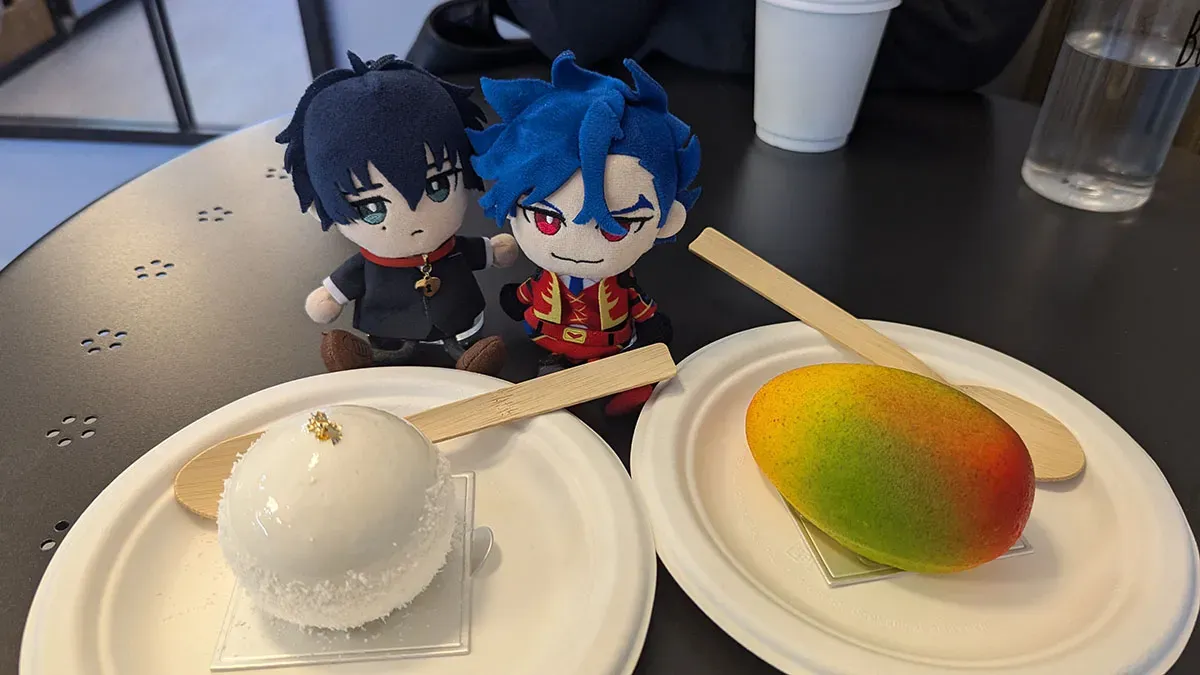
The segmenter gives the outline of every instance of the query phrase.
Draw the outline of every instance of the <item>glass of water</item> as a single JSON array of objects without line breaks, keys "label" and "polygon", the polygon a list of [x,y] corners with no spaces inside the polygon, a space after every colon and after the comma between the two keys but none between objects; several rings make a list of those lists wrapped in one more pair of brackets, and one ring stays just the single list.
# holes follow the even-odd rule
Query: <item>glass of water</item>
[{"label": "glass of water", "polygon": [[1022,177],[1033,190],[1054,201],[1088,211],[1115,212],[1136,209],[1148,200],[1200,74],[1200,0],[1080,0],[1075,7],[1022,169]]}]

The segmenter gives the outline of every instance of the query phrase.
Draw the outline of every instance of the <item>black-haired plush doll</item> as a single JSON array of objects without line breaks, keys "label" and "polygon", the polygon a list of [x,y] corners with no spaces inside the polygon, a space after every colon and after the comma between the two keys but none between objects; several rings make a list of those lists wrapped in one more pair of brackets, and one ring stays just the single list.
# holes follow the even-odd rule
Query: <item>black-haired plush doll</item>
[{"label": "black-haired plush doll", "polygon": [[418,343],[439,343],[462,369],[495,375],[504,364],[504,345],[497,336],[478,340],[486,305],[473,273],[492,265],[507,267],[519,254],[513,237],[504,233],[490,238],[457,236],[469,200],[468,190],[482,190],[482,182],[468,161],[472,150],[464,129],[482,129],[484,114],[468,97],[471,90],[450,83],[391,55],[367,63],[350,53],[351,69],[336,69],[320,75],[305,91],[288,126],[275,140],[286,145],[284,160],[302,209],[318,219],[324,231],[334,224],[342,235],[359,245],[361,250],[330,274],[307,298],[304,309],[316,323],[329,323],[338,317],[346,303],[354,302],[354,327],[368,335],[366,341],[345,330],[324,332],[321,347],[322,358],[330,372],[378,364],[408,364]]},{"label": "black-haired plush doll", "polygon": [[[601,358],[632,347],[672,340],[671,324],[637,282],[631,266],[655,244],[674,240],[700,191],[691,187],[700,165],[700,146],[687,125],[668,112],[666,91],[633,61],[625,61],[635,85],[578,67],[571,52],[564,52],[553,63],[550,80],[482,80],[484,96],[503,120],[482,131],[468,132],[477,154],[471,161],[481,177],[496,181],[480,201],[486,213],[502,226],[509,223],[524,254],[541,269],[523,283],[504,287],[499,301],[511,318],[524,322],[529,336],[549,353],[542,363],[543,372]],[[624,414],[636,410],[651,395],[649,386],[621,393],[605,404],[608,414]]]}]

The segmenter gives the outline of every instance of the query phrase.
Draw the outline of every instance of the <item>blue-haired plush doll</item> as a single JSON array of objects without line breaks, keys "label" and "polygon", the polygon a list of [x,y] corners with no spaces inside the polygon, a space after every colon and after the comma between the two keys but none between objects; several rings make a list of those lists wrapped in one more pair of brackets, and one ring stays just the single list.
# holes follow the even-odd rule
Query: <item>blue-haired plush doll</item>
[{"label": "blue-haired plush doll", "polygon": [[[550,82],[533,79],[501,81],[484,78],[480,87],[502,121],[481,131],[467,131],[477,155],[471,160],[479,176],[496,182],[480,201],[486,213],[501,225],[510,224],[520,249],[540,268],[528,281],[503,287],[501,302],[507,314],[524,323],[533,340],[550,353],[541,364],[542,373],[610,355],[631,347],[671,340],[671,323],[637,284],[631,266],[657,242],[669,241],[680,231],[700,190],[689,187],[698,172],[701,148],[687,125],[668,112],[665,90],[632,60],[625,61],[634,85],[578,67],[571,52],[563,52],[553,63]],[[605,407],[610,415],[634,411],[650,396],[650,386],[617,395]]]},{"label": "blue-haired plush doll", "polygon": [[339,316],[344,304],[355,302],[353,326],[369,336],[366,341],[343,329],[324,333],[320,352],[330,372],[380,363],[409,363],[418,343],[439,343],[462,369],[494,374],[503,366],[504,348],[498,336],[477,340],[483,321],[485,301],[472,273],[492,265],[509,266],[519,254],[510,234],[489,238],[457,236],[468,202],[468,190],[482,190],[482,182],[469,163],[470,147],[464,128],[482,129],[484,113],[468,99],[471,90],[454,85],[391,55],[367,63],[350,53],[351,69],[336,69],[319,76],[302,95],[290,124],[275,140],[285,145],[284,166],[290,172],[301,209],[310,212],[326,231],[332,225],[361,248],[309,295],[304,308],[314,321],[327,324]]}]

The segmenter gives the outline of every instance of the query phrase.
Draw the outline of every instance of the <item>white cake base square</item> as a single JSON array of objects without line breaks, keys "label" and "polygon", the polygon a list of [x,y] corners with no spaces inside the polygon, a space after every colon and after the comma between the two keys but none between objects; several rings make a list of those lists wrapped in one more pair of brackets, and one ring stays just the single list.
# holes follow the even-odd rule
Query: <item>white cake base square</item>
[{"label": "white cake base square", "polygon": [[474,527],[474,473],[452,476],[458,523],[446,564],[427,589],[402,610],[353,630],[339,631],[304,628],[265,615],[255,608],[241,585],[235,587],[217,643],[210,669],[219,672],[278,667],[468,654],[470,649],[471,599],[471,537]]},{"label": "white cake base square", "polygon": [[[804,539],[813,553],[813,557],[817,562],[827,583],[831,588],[835,588],[880,580],[898,575],[911,573],[869,560],[847,549],[820,530],[801,515],[784,500]],[[1009,550],[995,560],[1001,560],[1034,552],[1033,548],[1023,535]]]}]

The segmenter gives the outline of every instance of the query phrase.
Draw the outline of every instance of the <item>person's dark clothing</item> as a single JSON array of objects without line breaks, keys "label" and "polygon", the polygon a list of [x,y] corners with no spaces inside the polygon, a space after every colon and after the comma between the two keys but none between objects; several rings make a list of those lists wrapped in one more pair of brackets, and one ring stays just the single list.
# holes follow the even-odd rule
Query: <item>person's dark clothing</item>
[{"label": "person's dark clothing", "polygon": [[[538,49],[551,58],[564,49],[573,49],[581,66],[588,66],[604,60],[643,55],[655,50],[690,66],[722,72],[749,72],[753,71],[755,0],[507,0],[513,15],[526,27]],[[1020,48],[1036,21],[1045,0],[905,0],[891,13],[870,83],[872,88],[968,91],[987,84],[999,74]]]}]

